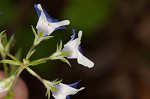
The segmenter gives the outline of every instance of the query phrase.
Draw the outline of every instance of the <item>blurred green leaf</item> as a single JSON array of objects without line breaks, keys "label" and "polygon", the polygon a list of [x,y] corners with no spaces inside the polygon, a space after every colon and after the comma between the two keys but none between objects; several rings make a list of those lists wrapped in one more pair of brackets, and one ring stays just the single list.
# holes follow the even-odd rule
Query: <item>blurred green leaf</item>
[{"label": "blurred green leaf", "polygon": [[73,27],[77,29],[82,29],[86,34],[89,33],[93,33],[92,31],[97,28],[102,26],[108,23],[110,19],[110,16],[113,11],[113,5],[115,4],[116,0],[71,0],[67,7],[65,9],[63,13],[63,17],[69,19],[71,22],[70,27]]},{"label": "blurred green leaf", "polygon": [[17,62],[12,60],[4,59],[6,60],[1,60],[0,63],[4,63],[12,65],[21,65]]},{"label": "blurred green leaf", "polygon": [[37,65],[45,63],[49,58],[42,58],[40,59],[35,60],[31,62],[30,61],[30,65],[34,66]]},{"label": "blurred green leaf", "polygon": [[14,33],[9,40],[8,43],[5,44],[7,44],[5,48],[5,51],[9,51],[10,49],[11,44],[14,42]]},{"label": "blurred green leaf", "polygon": [[[16,71],[18,67],[19,66],[10,65],[10,70],[9,75],[13,75]],[[16,53],[15,56],[17,59],[21,60],[22,50],[23,49],[19,48]]]},{"label": "blurred green leaf", "polygon": [[8,0],[0,0],[1,1],[0,6],[0,8],[3,12],[4,13],[0,15],[0,25],[3,26],[5,26],[3,25],[9,23],[15,18],[16,12],[17,11],[15,7],[17,6],[14,6],[14,1]]},{"label": "blurred green leaf", "polygon": [[20,61],[15,57],[9,53],[7,52],[4,53],[7,55],[15,61],[19,63],[20,64],[22,64],[22,62]]}]

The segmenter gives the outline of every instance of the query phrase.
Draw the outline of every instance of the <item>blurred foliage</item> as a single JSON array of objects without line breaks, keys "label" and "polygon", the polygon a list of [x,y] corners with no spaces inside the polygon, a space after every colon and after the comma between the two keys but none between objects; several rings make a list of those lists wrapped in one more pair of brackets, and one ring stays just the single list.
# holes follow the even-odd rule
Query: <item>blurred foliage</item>
[{"label": "blurred foliage", "polygon": [[[16,6],[14,6],[14,2],[13,1],[5,0],[1,0],[0,3],[0,10],[3,12],[0,16],[0,26],[3,26],[10,23],[15,16],[16,14],[15,15],[16,11]],[[2,3],[1,4],[1,2],[2,2]]]},{"label": "blurred foliage", "polygon": [[83,29],[81,30],[85,31],[85,35],[92,35],[94,29],[95,30],[98,26],[99,28],[109,23],[111,15],[114,9],[113,10],[114,6],[114,5],[116,1],[117,0],[87,0],[89,1],[85,0],[70,0],[68,4],[68,6],[66,6],[64,12],[62,12],[62,16],[65,18],[69,19],[71,22],[70,28],[71,27],[73,27],[79,30],[79,29]]}]

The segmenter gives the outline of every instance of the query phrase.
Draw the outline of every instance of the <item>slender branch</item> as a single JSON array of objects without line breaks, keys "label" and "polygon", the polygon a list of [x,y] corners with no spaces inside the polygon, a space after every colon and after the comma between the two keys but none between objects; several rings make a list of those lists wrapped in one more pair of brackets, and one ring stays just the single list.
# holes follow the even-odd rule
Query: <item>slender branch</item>
[{"label": "slender branch", "polygon": [[30,57],[27,58],[28,54],[32,51],[33,51],[33,50],[36,46],[33,44],[29,50],[26,56],[27,61]]},{"label": "slender branch", "polygon": [[31,69],[29,67],[25,67],[29,73],[37,78],[42,82],[43,80],[43,78],[42,78],[36,73]]}]

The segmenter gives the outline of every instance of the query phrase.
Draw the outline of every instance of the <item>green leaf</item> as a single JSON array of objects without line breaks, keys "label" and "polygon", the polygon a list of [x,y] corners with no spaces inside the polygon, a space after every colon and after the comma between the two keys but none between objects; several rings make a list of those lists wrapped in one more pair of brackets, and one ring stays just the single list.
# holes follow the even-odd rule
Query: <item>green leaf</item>
[{"label": "green leaf", "polygon": [[60,56],[66,57],[67,56],[72,52],[70,51],[64,51],[62,52],[61,52]]},{"label": "green leaf", "polygon": [[20,61],[15,57],[9,53],[4,51],[5,54],[6,52],[6,56],[7,55],[15,61],[19,63],[20,64],[22,64],[22,62]]},{"label": "green leaf", "polygon": [[50,90],[47,90],[46,94],[44,94],[48,96],[48,99],[50,99]]},{"label": "green leaf", "polygon": [[[10,68],[9,75],[13,75],[16,71],[18,67],[19,66],[10,65]],[[23,49],[19,48],[15,55],[16,58],[20,60],[21,60],[21,56],[22,50]]]},{"label": "green leaf", "polygon": [[65,51],[61,52],[59,51],[54,53],[49,57],[53,60],[58,59],[62,59],[62,58],[67,56],[72,52],[68,51]]},{"label": "green leaf", "polygon": [[63,59],[59,59],[63,62],[66,63],[71,66],[70,62],[66,59],[65,58],[61,58]]},{"label": "green leaf", "polygon": [[43,30],[38,33],[38,38],[41,38],[43,35],[44,31]]},{"label": "green leaf", "polygon": [[48,40],[53,37],[55,36],[46,36],[42,38],[44,39],[41,41],[45,40]]},{"label": "green leaf", "polygon": [[3,34],[2,39],[1,37],[1,42],[4,47],[6,47],[7,43],[8,43],[6,34]]},{"label": "green leaf", "polygon": [[48,60],[50,59],[47,57],[45,58],[43,58],[35,60],[31,62],[30,61],[30,65],[34,66],[35,65],[43,64],[44,63]]},{"label": "green leaf", "polygon": [[62,40],[60,40],[60,42],[59,47],[57,44],[57,51],[61,51],[62,49]]},{"label": "green leaf", "polygon": [[61,81],[62,83],[62,79],[60,80],[57,79],[51,82],[55,85],[56,85],[60,83]]},{"label": "green leaf", "polygon": [[7,44],[5,48],[5,51],[9,51],[10,47],[14,40],[14,35],[12,35]]},{"label": "green leaf", "polygon": [[0,37],[1,39],[6,30],[5,30],[0,33]]},{"label": "green leaf", "polygon": [[35,36],[37,36],[37,35],[36,31],[32,25],[31,26],[32,30]]},{"label": "green leaf", "polygon": [[15,54],[14,56],[18,59],[21,60],[22,50],[20,47]]},{"label": "green leaf", "polygon": [[50,90],[54,91],[58,91],[58,89],[54,86],[50,86]]},{"label": "green leaf", "polygon": [[0,34],[0,36],[4,34],[6,30],[3,30]]},{"label": "green leaf", "polygon": [[12,60],[6,60],[8,59],[4,60],[1,60],[0,63],[4,63],[12,65],[21,65],[17,62]]},{"label": "green leaf", "polygon": [[27,54],[26,59],[28,59],[33,55],[36,50],[35,48],[34,50],[33,50]]}]

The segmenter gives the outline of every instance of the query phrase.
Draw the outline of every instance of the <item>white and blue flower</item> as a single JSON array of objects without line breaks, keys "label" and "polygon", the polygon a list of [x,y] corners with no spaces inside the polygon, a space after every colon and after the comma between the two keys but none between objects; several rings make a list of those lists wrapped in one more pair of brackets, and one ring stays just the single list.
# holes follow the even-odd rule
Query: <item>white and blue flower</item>
[{"label": "white and blue flower", "polygon": [[43,9],[42,8],[40,4],[35,4],[34,7],[38,15],[39,19],[37,23],[37,24],[36,28],[38,33],[42,31],[44,31],[43,36],[46,36],[51,34],[54,30],[61,29],[65,29],[65,25],[69,25],[70,23],[70,21],[68,20],[59,21],[56,19],[51,18],[45,10]]},{"label": "white and blue flower", "polygon": [[11,87],[15,79],[15,76],[13,75],[8,78],[6,78],[0,81],[0,93],[2,93],[8,91]]},{"label": "white and blue flower", "polygon": [[74,83],[69,85],[61,83],[60,83],[54,86],[57,88],[57,91],[52,91],[52,96],[56,99],[70,99],[70,95],[73,95],[80,91],[84,89],[84,87],[79,88],[81,89],[76,89],[76,86],[80,83],[78,82]]},{"label": "white and blue flower", "polygon": [[71,53],[66,57],[69,59],[77,59],[77,61],[78,63],[87,67],[92,68],[94,65],[94,63],[90,60],[81,54],[81,49],[80,51],[81,46],[80,48],[82,33],[82,31],[79,31],[78,36],[79,37],[75,38],[75,31],[73,28],[73,35],[71,37],[70,41],[65,44],[63,49],[61,50],[64,51],[70,51]]}]

